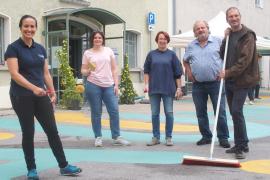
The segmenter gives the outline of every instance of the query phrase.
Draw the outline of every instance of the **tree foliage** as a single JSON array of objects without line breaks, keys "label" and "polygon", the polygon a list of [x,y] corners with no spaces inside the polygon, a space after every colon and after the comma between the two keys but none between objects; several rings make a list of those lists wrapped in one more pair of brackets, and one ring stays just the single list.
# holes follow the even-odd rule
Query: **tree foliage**
[{"label": "tree foliage", "polygon": [[69,64],[68,55],[68,44],[67,39],[64,39],[63,42],[62,48],[56,51],[56,55],[59,61],[60,66],[59,69],[59,74],[61,81],[61,88],[63,88],[63,92],[61,96],[61,104],[68,108],[74,100],[79,101],[79,103],[82,103],[82,99],[81,93],[76,90],[76,80],[74,77],[74,75],[72,69]]},{"label": "tree foliage", "polygon": [[130,78],[129,66],[128,61],[128,57],[129,56],[125,55],[124,62],[124,68],[122,70],[121,76],[121,80],[119,85],[120,93],[120,103],[123,104],[134,104],[135,102],[135,98],[137,95],[134,89],[132,82]]}]

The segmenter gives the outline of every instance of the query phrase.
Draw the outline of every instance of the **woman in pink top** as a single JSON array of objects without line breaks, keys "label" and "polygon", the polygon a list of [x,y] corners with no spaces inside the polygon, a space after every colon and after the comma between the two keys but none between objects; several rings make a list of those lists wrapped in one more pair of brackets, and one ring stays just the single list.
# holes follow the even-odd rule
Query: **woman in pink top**
[{"label": "woman in pink top", "polygon": [[95,147],[102,147],[101,119],[102,109],[102,100],[106,106],[110,119],[110,125],[113,142],[114,145],[131,145],[128,141],[123,139],[120,135],[119,117],[118,100],[118,78],[117,67],[115,57],[113,51],[109,47],[105,47],[105,38],[103,32],[95,31],[91,36],[90,41],[92,48],[85,51],[83,56],[82,63],[81,72],[83,76],[87,76],[86,87],[86,94],[91,110],[91,114],[92,128],[94,132],[95,136]]}]

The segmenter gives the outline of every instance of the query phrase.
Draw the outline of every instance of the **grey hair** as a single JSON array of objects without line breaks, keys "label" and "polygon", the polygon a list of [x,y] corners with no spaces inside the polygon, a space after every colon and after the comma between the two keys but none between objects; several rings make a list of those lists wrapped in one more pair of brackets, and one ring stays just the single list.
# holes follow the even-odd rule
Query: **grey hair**
[{"label": "grey hair", "polygon": [[195,21],[195,22],[193,26],[193,31],[196,38],[195,31],[196,27],[198,23],[203,22],[207,28],[208,30],[208,34],[212,33],[210,31],[210,30],[208,22],[204,20],[199,20]]}]

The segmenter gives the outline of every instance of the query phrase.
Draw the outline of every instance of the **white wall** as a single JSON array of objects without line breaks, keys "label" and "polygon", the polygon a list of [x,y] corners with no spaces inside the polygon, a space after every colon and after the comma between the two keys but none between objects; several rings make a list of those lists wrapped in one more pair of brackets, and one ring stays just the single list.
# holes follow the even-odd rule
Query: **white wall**
[{"label": "white wall", "polygon": [[11,108],[11,104],[9,96],[9,86],[0,86],[1,99],[0,102],[0,109],[9,109]]},{"label": "white wall", "polygon": [[53,9],[60,7],[86,7],[84,6],[67,3],[62,3],[58,0],[13,0],[9,1],[1,1],[0,12],[10,17],[11,25],[11,40],[12,42],[17,39],[20,35],[19,27],[19,21],[22,15],[29,14],[37,18],[38,24],[38,28],[35,36],[35,40],[38,42],[46,44],[45,43],[45,39],[43,35],[42,36],[42,31],[44,31],[44,24],[45,24],[43,20],[45,15],[44,12]]},{"label": "white wall", "polygon": [[255,7],[255,0],[176,0],[176,33],[181,29],[182,33],[192,29],[194,22],[199,19],[203,19],[207,21],[211,19],[217,15],[219,11],[226,12],[227,9],[232,6],[239,8],[242,16],[242,23],[246,25],[257,33],[257,35],[270,37],[270,23],[269,19],[270,15],[270,0],[264,0],[264,7],[263,9]]},{"label": "white wall", "polygon": [[[156,48],[156,44],[154,40],[156,34],[159,30],[170,31],[171,27],[171,24],[168,19],[169,19],[169,0],[117,0],[117,4],[115,0],[107,1],[109,0],[92,0],[91,3],[91,7],[96,7],[105,9],[112,12],[122,18],[126,23],[126,29],[135,31],[141,33],[142,40],[141,47],[139,47],[141,51],[141,55],[139,56],[138,63],[142,68],[147,54],[150,50],[150,43],[151,43],[152,49]],[[150,42],[150,34],[148,30],[147,21],[147,16],[150,11],[156,13],[157,21],[153,32],[152,33],[152,37]],[[115,34],[117,30],[119,34],[119,28],[117,29],[112,29],[106,32]],[[112,47],[116,45],[111,44]],[[121,56],[120,52],[119,53]]]},{"label": "white wall", "polygon": [[[150,43],[152,48],[156,48],[156,44],[154,38],[157,32],[161,30],[166,31],[171,31],[172,27],[170,20],[171,21],[169,2],[172,0],[91,0],[90,3],[91,3],[90,7],[95,7],[104,9],[109,11],[115,14],[121,18],[126,22],[126,29],[135,31],[140,33],[141,40],[140,47],[140,52],[138,62],[140,68],[142,68],[147,54],[150,50]],[[27,14],[33,15],[37,18],[38,22],[38,29],[35,36],[35,40],[45,45],[45,37],[43,34],[45,22],[44,21],[44,16],[46,11],[63,7],[84,8],[86,6],[60,2],[59,0],[13,0],[11,1],[5,1],[1,2],[0,13],[5,14],[10,17],[11,33],[11,40],[12,42],[17,39],[20,35],[18,24],[20,19],[22,15]],[[148,30],[147,23],[147,14],[150,12],[154,12],[157,16],[157,23],[152,34],[152,38],[150,41],[150,34]],[[108,46],[117,48],[119,51],[119,65],[123,64],[122,63],[122,54],[121,50],[124,43],[115,43],[115,40],[108,40]],[[116,32],[118,36],[122,36],[122,28],[118,28],[115,26],[116,28],[112,27],[112,29],[106,29],[106,33],[115,33]],[[140,71],[136,71],[134,77],[138,78],[133,82],[137,83]],[[140,89],[140,87],[136,85],[137,89]],[[108,37],[112,36],[109,34]],[[13,8],[18,7],[20,8]]]},{"label": "white wall", "polygon": [[263,56],[260,63],[260,69],[262,78],[262,82],[261,87],[268,88],[270,88],[270,72],[269,74],[270,70],[270,56]]}]

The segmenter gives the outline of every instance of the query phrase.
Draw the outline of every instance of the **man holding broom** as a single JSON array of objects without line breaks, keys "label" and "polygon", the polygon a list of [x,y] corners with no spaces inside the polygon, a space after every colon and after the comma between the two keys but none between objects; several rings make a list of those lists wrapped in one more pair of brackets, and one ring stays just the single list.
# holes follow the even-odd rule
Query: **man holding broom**
[{"label": "man holding broom", "polygon": [[[254,32],[242,24],[241,23],[241,15],[239,9],[235,7],[230,7],[226,12],[226,19],[230,26],[225,32],[225,36],[229,36],[228,48],[226,64],[225,71],[220,72],[220,77],[226,79],[225,86],[226,94],[230,113],[232,117],[234,128],[234,140],[235,146],[230,149],[226,150],[226,153],[234,153],[237,159],[244,159],[245,157],[244,152],[249,152],[248,143],[248,139],[244,115],[243,114],[243,107],[249,88],[255,86],[259,80],[258,63],[256,59],[256,36]],[[224,56],[225,52],[226,37],[222,43],[220,52],[222,57]]]}]

